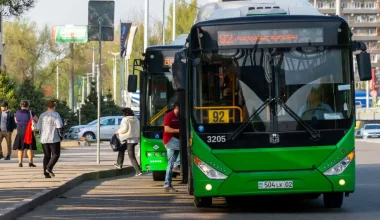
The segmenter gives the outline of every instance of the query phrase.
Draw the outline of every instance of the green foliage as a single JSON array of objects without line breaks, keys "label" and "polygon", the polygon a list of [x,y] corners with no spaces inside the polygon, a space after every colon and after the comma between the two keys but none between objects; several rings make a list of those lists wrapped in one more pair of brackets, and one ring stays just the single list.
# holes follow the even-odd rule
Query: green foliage
[{"label": "green foliage", "polygon": [[[191,3],[187,3],[182,1],[176,4],[176,35],[177,37],[182,34],[188,34],[194,22],[197,12],[197,5],[198,0],[192,0]],[[172,41],[173,25],[173,15],[172,13],[173,9],[173,5],[171,4],[170,8],[170,12],[167,19],[168,20],[166,30],[165,29],[166,37],[166,44],[168,44]]]},{"label": "green foliage", "polygon": [[0,72],[0,102],[4,101],[8,102],[9,107],[14,113],[18,108],[18,102],[15,96],[15,85],[9,78],[8,74],[6,73]]},{"label": "green foliage", "polygon": [[2,15],[5,16],[19,16],[30,10],[32,8],[33,8],[37,0],[0,0],[0,4],[2,7]]},{"label": "green foliage", "polygon": [[53,99],[57,104],[56,109],[56,113],[57,111],[60,115],[63,121],[63,123],[67,122],[67,124],[65,127],[66,129],[70,128],[70,127],[78,124],[78,118],[77,114],[73,113],[68,106],[66,101],[59,100],[55,99]]},{"label": "green foliage", "polygon": [[18,102],[21,102],[21,100],[26,100],[30,101],[30,108],[35,114],[39,115],[45,111],[46,111],[46,100],[44,99],[44,95],[41,90],[42,89],[37,89],[34,85],[31,80],[25,80],[19,85],[19,89],[17,90],[16,95]]},{"label": "green foliage", "polygon": [[[81,109],[81,116],[82,124],[87,124],[92,121],[97,119],[97,101],[96,83],[92,81],[91,86],[91,92]],[[117,106],[112,98],[112,96],[109,91],[106,97],[107,97],[106,101],[104,101],[104,97],[102,95],[101,100],[101,117],[110,116],[114,116],[121,115],[121,110],[119,106]]]}]

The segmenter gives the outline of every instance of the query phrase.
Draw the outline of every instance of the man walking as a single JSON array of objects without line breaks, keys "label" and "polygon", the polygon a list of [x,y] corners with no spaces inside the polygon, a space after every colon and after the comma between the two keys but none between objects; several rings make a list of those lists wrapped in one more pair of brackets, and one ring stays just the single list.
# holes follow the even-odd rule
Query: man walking
[{"label": "man walking", "polygon": [[[167,114],[164,119],[164,126],[163,143],[167,150],[168,163],[166,171],[165,181],[164,186],[164,190],[167,192],[178,192],[172,186],[173,167],[176,162],[179,155],[180,150],[179,131],[179,118],[178,120],[179,112],[179,107],[177,102],[173,104],[174,109]],[[178,169],[180,168],[175,168]]]},{"label": "man walking", "polygon": [[0,135],[0,159],[4,158],[4,155],[2,149],[2,143],[4,138],[5,138],[7,145],[7,154],[5,158],[5,160],[10,160],[12,149],[11,150],[11,145],[12,133],[16,126],[14,115],[8,108],[8,103],[4,101],[1,104],[0,127],[1,128]]},{"label": "man walking", "polygon": [[56,164],[60,156],[60,145],[61,139],[59,133],[59,129],[63,128],[63,124],[60,115],[56,111],[56,103],[53,101],[47,101],[47,112],[42,113],[38,121],[37,127],[40,133],[40,142],[43,146],[44,157],[43,162],[43,166],[45,178],[50,178],[56,176],[53,172],[54,165]]}]

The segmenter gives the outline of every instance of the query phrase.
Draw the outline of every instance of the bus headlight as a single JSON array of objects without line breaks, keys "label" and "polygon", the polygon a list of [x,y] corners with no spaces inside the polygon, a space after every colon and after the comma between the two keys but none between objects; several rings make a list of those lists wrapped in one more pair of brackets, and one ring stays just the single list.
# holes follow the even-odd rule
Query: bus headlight
[{"label": "bus headlight", "polygon": [[355,152],[353,151],[352,151],[344,158],[338,163],[326,171],[325,170],[324,175],[329,176],[338,175],[344,172],[344,171],[349,165],[351,163],[355,156]]},{"label": "bus headlight", "polygon": [[205,163],[201,160],[198,158],[194,156],[194,161],[198,168],[210,179],[226,179],[227,177],[227,176],[221,173]]}]

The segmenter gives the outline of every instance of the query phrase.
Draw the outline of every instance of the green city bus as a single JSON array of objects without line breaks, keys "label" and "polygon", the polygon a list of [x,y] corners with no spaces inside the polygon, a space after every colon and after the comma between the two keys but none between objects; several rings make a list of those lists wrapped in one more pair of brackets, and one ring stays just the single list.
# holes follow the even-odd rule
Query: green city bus
[{"label": "green city bus", "polygon": [[141,63],[143,69],[140,73],[140,111],[141,133],[140,143],[141,167],[144,172],[152,172],[154,181],[163,181],[165,178],[167,163],[167,159],[166,150],[162,142],[163,132],[163,123],[166,113],[171,110],[170,106],[177,101],[177,93],[173,90],[172,83],[172,75],[169,70],[174,60],[174,53],[184,47],[179,45],[167,45],[163,46],[152,46],[147,48],[144,55],[144,59]]},{"label": "green city bus", "polygon": [[[293,15],[290,7],[283,11],[280,6],[257,7],[253,5],[239,8],[237,14],[246,14],[241,16],[229,16],[222,12],[209,14],[211,18],[219,15],[224,18],[202,20],[194,24],[189,35],[187,47],[176,53],[172,67],[174,87],[178,92],[180,103],[180,127],[182,175],[188,184],[189,193],[194,195],[194,203],[196,207],[206,207],[212,205],[212,197],[225,197],[227,202],[232,204],[241,196],[293,195],[317,198],[322,195],[326,207],[334,208],[341,207],[344,197],[355,191],[355,137],[354,74],[353,55],[356,54],[358,71],[361,80],[371,80],[371,62],[364,43],[353,41],[349,25],[345,20],[337,16],[308,15],[306,8],[303,15]],[[276,15],[264,14],[267,8]]]}]

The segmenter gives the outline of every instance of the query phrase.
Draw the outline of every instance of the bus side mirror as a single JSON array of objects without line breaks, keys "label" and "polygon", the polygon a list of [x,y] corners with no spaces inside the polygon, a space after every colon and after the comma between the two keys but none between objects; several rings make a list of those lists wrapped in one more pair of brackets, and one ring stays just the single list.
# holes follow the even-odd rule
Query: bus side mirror
[{"label": "bus side mirror", "polygon": [[183,56],[183,51],[180,51],[175,54],[175,56],[174,61],[172,65],[173,83],[173,89],[176,90],[184,90],[186,87],[186,66],[187,66],[184,60],[185,60]]},{"label": "bus side mirror", "polygon": [[371,62],[369,53],[363,51],[362,53],[356,55],[357,62],[359,75],[361,81],[367,81],[372,79]]},{"label": "bus side mirror", "polygon": [[128,92],[136,92],[137,90],[137,75],[129,75],[128,78],[128,89],[127,87]]}]

